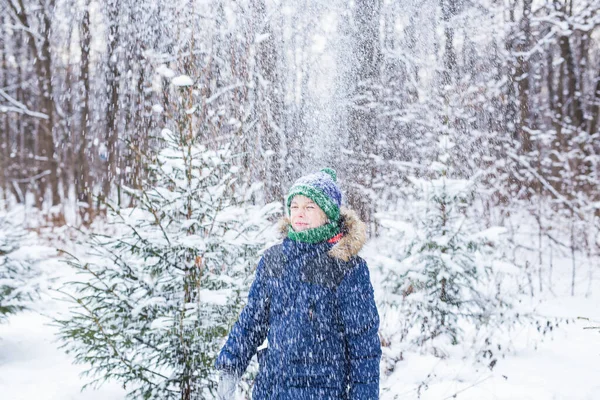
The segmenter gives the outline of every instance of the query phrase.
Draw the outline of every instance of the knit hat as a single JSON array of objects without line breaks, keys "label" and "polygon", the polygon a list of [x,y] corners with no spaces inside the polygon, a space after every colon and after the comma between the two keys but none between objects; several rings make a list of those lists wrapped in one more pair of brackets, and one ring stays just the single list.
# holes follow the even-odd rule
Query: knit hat
[{"label": "knit hat", "polygon": [[330,221],[335,222],[339,220],[342,195],[336,183],[337,177],[335,170],[328,168],[322,168],[319,172],[307,175],[300,178],[293,184],[288,194],[286,204],[289,212],[291,203],[294,196],[298,195],[302,195],[307,197],[314,201],[324,212]]},{"label": "knit hat", "polygon": [[288,238],[297,241],[308,243],[317,243],[331,238],[339,234],[340,230],[339,222],[341,201],[342,195],[336,183],[336,174],[335,170],[329,168],[325,168],[316,173],[304,176],[300,178],[294,183],[289,192],[287,198],[286,203],[289,214],[292,200],[297,195],[302,195],[308,197],[318,205],[326,215],[329,221],[328,223],[322,226],[299,232],[295,232],[291,226],[289,226],[288,233]]}]

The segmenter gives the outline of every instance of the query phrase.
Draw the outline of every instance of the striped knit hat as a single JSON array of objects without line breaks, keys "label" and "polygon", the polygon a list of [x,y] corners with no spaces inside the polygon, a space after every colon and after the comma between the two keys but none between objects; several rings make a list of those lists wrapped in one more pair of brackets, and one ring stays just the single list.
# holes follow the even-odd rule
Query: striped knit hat
[{"label": "striped knit hat", "polygon": [[324,212],[328,218],[330,222],[337,222],[339,221],[342,196],[341,192],[336,183],[337,177],[335,170],[328,168],[324,168],[318,172],[301,177],[295,182],[288,193],[286,203],[289,213],[292,200],[295,195],[302,195],[307,197],[314,201]]}]

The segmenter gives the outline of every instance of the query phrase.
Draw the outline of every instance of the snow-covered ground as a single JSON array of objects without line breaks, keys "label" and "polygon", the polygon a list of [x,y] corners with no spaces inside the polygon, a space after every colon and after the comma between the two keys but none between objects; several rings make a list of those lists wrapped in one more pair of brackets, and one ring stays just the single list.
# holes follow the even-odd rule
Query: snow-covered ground
[{"label": "snow-covered ground", "polygon": [[103,385],[99,390],[88,389],[82,392],[81,387],[85,381],[79,375],[84,368],[72,364],[71,358],[58,348],[54,335],[56,329],[48,325],[50,319],[35,312],[28,312],[11,317],[9,323],[0,326],[0,397],[4,400],[96,400],[125,399],[125,391],[115,383]]},{"label": "snow-covered ground", "polygon": [[[531,328],[515,331],[510,338],[516,351],[497,363],[493,370],[484,365],[475,366],[460,359],[442,360],[428,356],[407,353],[391,375],[382,379],[382,399],[414,399],[441,400],[454,398],[468,400],[600,400],[600,335],[598,330],[583,329],[591,324],[577,319],[575,323],[565,324],[541,342],[536,341],[539,336]],[[125,391],[118,383],[110,382],[96,389],[79,390],[86,381],[80,374],[85,367],[72,364],[72,359],[60,349],[55,337],[56,327],[51,325],[51,317],[65,310],[65,304],[56,299],[56,293],[50,289],[73,276],[69,266],[62,262],[56,247],[72,251],[77,248],[71,231],[61,230],[41,234],[47,239],[36,239],[19,251],[36,260],[49,287],[42,291],[42,298],[32,310],[10,317],[7,323],[0,325],[0,400],[56,400],[93,399],[114,400],[124,399]],[[545,297],[539,300],[538,312],[548,317],[557,316],[571,318],[586,316],[596,320],[600,319],[600,280],[593,275],[595,266],[587,266],[590,272],[582,273],[576,290],[583,295],[574,298],[569,295],[569,269],[565,259],[562,274],[558,260],[554,277],[554,295],[545,290]],[[378,280],[375,272],[374,281]]]},{"label": "snow-covered ground", "polygon": [[66,305],[58,299],[58,295],[54,290],[65,280],[74,275],[68,265],[61,261],[57,248],[72,251],[76,248],[75,241],[69,239],[68,230],[58,229],[53,231],[41,233],[46,239],[37,237],[29,238],[14,256],[34,260],[42,275],[41,299],[28,311],[11,316],[6,323],[0,325],[0,400],[116,400],[125,398],[125,391],[116,383],[107,383],[97,390],[89,389],[82,392],[81,387],[87,381],[79,375],[84,370],[83,366],[73,364],[71,357],[61,350],[55,336],[58,328],[52,325],[52,317],[66,310]]},{"label": "snow-covered ground", "polygon": [[[600,400],[600,329],[584,329],[593,326],[600,326],[600,322],[593,323],[577,317],[585,317],[596,321],[600,321],[600,266],[592,260],[579,259],[574,292],[580,296],[571,296],[572,261],[567,254],[558,257],[555,252],[553,260],[553,278],[550,286],[548,271],[543,272],[543,292],[538,292],[538,282],[534,281],[536,295],[528,306],[539,316],[552,321],[557,317],[571,322],[562,323],[547,336],[541,336],[533,326],[517,328],[502,339],[514,349],[491,369],[485,364],[474,365],[468,348],[458,348],[451,358],[443,360],[432,356],[425,356],[413,353],[403,354],[403,360],[395,364],[395,369],[388,377],[382,377],[381,400],[404,399],[442,400],[448,399],[479,400]],[[381,258],[381,251],[375,243],[367,246],[363,255],[368,260]],[[381,296],[380,284],[384,277],[376,268],[372,268],[372,277],[377,298]],[[521,231],[521,243],[529,243],[534,235]],[[394,322],[382,321],[382,325],[387,322],[388,328]]]},{"label": "snow-covered ground", "polygon": [[[383,382],[381,399],[409,399],[440,400],[456,398],[466,400],[600,400],[600,336],[597,331],[583,329],[590,324],[586,322],[578,321],[567,325],[563,325],[550,337],[535,345],[535,338],[539,337],[531,328],[519,330],[513,339],[517,349],[514,353],[499,361],[492,371],[485,364],[476,368],[469,361],[455,360],[441,360],[431,356],[406,355],[404,360],[397,364],[397,370]],[[588,310],[588,315],[598,315],[599,297],[584,299],[557,299],[547,304],[547,311],[553,315],[573,316]],[[419,396],[419,387],[422,382],[428,386],[422,388]],[[568,303],[568,311],[564,305]]]}]

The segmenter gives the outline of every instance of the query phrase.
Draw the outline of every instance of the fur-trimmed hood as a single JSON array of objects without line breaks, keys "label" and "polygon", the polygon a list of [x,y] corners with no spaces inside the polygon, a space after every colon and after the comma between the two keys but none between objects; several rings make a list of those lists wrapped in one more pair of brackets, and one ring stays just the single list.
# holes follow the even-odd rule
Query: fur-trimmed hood
[{"label": "fur-trimmed hood", "polygon": [[[356,212],[345,207],[341,207],[340,212],[340,220],[342,237],[331,249],[328,253],[331,257],[337,258],[344,261],[348,261],[353,257],[357,255],[364,245],[366,241],[366,225],[360,219]],[[286,216],[279,221],[279,230],[283,238],[287,237],[288,229],[291,223],[289,217]]]}]

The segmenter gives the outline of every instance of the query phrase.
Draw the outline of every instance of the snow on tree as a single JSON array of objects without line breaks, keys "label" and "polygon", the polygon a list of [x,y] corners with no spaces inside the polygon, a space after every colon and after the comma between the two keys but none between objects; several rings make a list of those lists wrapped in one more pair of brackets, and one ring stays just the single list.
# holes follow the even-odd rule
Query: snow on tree
[{"label": "snow on tree", "polygon": [[230,325],[239,313],[251,273],[265,239],[264,231],[271,225],[266,218],[280,207],[276,205],[254,206],[249,201],[257,187],[245,184],[234,146],[208,136],[210,121],[197,117],[200,95],[192,85],[181,85],[181,78],[173,88],[175,106],[167,114],[171,119],[155,140],[161,149],[141,155],[149,175],[140,190],[127,189],[137,205],[129,208],[109,207],[109,219],[114,226],[114,234],[90,234],[87,244],[92,250],[83,258],[73,257],[67,262],[79,271],[79,279],[61,289],[72,301],[71,314],[58,320],[63,346],[78,362],[89,366],[85,374],[92,379],[87,385],[98,385],[107,380],[118,380],[127,388],[129,398],[158,399],[211,399],[215,384],[213,362]]},{"label": "snow on tree", "polygon": [[0,322],[2,322],[11,315],[23,310],[27,309],[31,301],[37,297],[39,289],[36,279],[39,274],[30,261],[23,254],[18,254],[23,239],[27,233],[21,228],[15,225],[7,215],[0,213]]},{"label": "snow on tree", "polygon": [[[392,254],[388,261],[387,278],[384,283],[386,293],[383,308],[390,306],[398,311],[400,323],[396,327],[396,337],[388,341],[402,344],[405,350],[420,350],[442,358],[449,357],[454,353],[451,346],[468,343],[474,345],[469,350],[477,361],[487,360],[491,368],[497,362],[497,352],[504,352],[501,335],[518,323],[535,321],[518,306],[518,267],[508,261],[506,253],[509,249],[503,238],[503,229],[498,227],[481,230],[470,214],[475,198],[475,180],[451,179],[450,150],[453,145],[446,135],[440,135],[438,161],[432,163],[431,168],[435,177],[431,179],[411,178],[415,189],[414,218],[406,222],[382,221],[384,227],[400,229],[390,229],[390,240],[396,241],[395,249],[407,245],[400,253]],[[392,358],[401,359],[403,354],[396,354]]]}]

